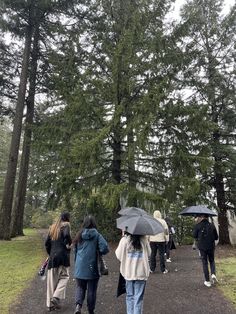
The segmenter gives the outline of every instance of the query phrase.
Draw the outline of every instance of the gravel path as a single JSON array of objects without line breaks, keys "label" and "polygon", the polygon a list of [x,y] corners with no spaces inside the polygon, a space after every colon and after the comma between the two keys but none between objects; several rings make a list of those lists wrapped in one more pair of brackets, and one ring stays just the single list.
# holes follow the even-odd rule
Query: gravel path
[{"label": "gravel path", "polygon": [[[201,264],[197,251],[193,251],[191,246],[181,246],[172,252],[172,263],[167,263],[169,274],[161,274],[158,267],[156,272],[151,274],[147,283],[144,300],[144,314],[236,314],[236,310],[229,301],[224,298],[216,286],[208,288],[203,285],[203,276]],[[119,271],[119,264],[115,257],[114,252],[115,247],[111,245],[111,250],[106,259],[109,269],[109,275],[101,278],[99,284],[96,311],[97,314],[126,314],[125,303],[125,294],[116,299],[117,282]],[[41,281],[37,276],[32,281],[29,287],[24,292],[16,304],[10,308],[9,314],[42,314],[47,313],[45,301],[46,299],[46,281]],[[71,270],[71,277],[68,286],[66,299],[63,303],[62,309],[51,313],[66,314],[73,314],[74,310],[74,299],[75,283],[73,280],[73,264]],[[82,314],[87,314],[86,305],[86,301],[83,310]]]}]

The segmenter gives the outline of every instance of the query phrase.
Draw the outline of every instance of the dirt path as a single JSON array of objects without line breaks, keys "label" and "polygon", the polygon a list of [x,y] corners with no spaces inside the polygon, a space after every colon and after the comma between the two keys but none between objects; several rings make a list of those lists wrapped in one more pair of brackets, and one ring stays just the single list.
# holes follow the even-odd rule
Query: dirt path
[{"label": "dirt path", "polygon": [[[206,288],[203,284],[203,277],[200,259],[197,251],[193,251],[190,246],[182,246],[177,248],[172,255],[172,263],[166,263],[169,273],[164,275],[157,269],[156,273],[151,274],[147,284],[144,300],[144,314],[230,314],[236,314],[236,311],[230,302],[225,299],[216,287]],[[97,314],[126,314],[125,303],[125,295],[116,298],[117,279],[119,272],[119,265],[114,254],[114,247],[112,247],[110,252],[106,258],[109,268],[109,275],[101,278],[99,284],[96,311]],[[19,303],[11,307],[9,314],[42,314],[47,313],[45,304],[46,294],[46,281],[41,281],[37,276],[32,282],[29,288],[24,292],[19,301]],[[63,309],[51,313],[66,314],[73,314],[74,310],[74,298],[75,284],[73,280],[73,265],[71,268],[71,277],[67,291],[67,298],[63,303]],[[83,314],[87,314],[86,305],[86,301],[83,310]]]}]

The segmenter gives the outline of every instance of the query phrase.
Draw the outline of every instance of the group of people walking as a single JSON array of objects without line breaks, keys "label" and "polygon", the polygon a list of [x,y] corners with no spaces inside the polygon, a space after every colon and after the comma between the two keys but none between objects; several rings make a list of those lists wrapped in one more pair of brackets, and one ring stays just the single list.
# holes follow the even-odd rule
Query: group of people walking
[{"label": "group of people walking", "polygon": [[66,287],[69,279],[70,255],[70,251],[73,245],[75,257],[74,277],[76,281],[75,306],[74,314],[80,314],[87,293],[87,306],[89,314],[94,314],[96,300],[96,296],[99,278],[98,263],[98,254],[104,255],[109,252],[108,243],[98,231],[94,217],[90,215],[85,217],[81,230],[79,230],[74,239],[71,238],[70,225],[70,217],[69,213],[62,213],[57,222],[50,227],[48,235],[45,244],[46,249],[49,256],[47,278],[47,305],[48,311],[53,311],[61,308],[61,300],[65,298]]},{"label": "group of people walking", "polygon": [[[87,306],[89,314],[93,314],[95,309],[97,289],[99,280],[98,261],[98,254],[104,255],[109,252],[107,241],[104,238],[98,231],[94,217],[90,215],[85,218],[81,229],[72,241],[70,230],[70,217],[68,213],[62,213],[57,222],[51,226],[45,243],[46,249],[49,256],[47,282],[47,307],[50,312],[61,307],[60,301],[65,298],[65,290],[69,277],[70,255],[70,251],[73,245],[75,259],[74,276],[76,282],[75,305],[75,309],[74,314],[78,314],[82,313],[82,307],[87,293]],[[120,273],[125,281],[127,314],[139,314],[143,313],[143,302],[146,283],[150,273],[154,272],[156,265],[156,255],[159,251],[160,269],[164,275],[168,272],[165,266],[165,262],[171,262],[170,251],[174,246],[173,238],[175,231],[171,223],[169,218],[162,219],[160,211],[155,211],[153,215],[163,226],[163,232],[151,236],[141,235],[135,235],[124,231],[121,239],[115,252],[117,258],[120,262]],[[216,281],[214,255],[215,241],[218,237],[215,227],[208,220],[208,216],[200,216],[193,232],[193,236],[197,241],[201,256],[205,278],[204,285],[210,287],[211,283],[208,267],[209,260],[212,281]]]}]

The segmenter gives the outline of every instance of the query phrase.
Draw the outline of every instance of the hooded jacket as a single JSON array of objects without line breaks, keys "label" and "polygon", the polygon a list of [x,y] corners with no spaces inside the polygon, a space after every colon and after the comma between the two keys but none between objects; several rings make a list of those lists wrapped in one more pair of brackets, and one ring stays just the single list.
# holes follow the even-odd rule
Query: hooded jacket
[{"label": "hooded jacket", "polygon": [[75,246],[75,265],[74,276],[75,278],[87,280],[99,278],[98,263],[97,256],[98,258],[98,250],[101,255],[106,255],[109,251],[108,244],[101,234],[94,228],[90,229],[84,229],[81,236],[83,241]]},{"label": "hooded jacket", "polygon": [[161,212],[159,210],[155,210],[157,211],[154,211],[153,216],[155,219],[161,223],[164,229],[164,232],[154,235],[150,236],[149,240],[152,242],[167,242],[169,241],[169,237],[168,226],[165,220],[163,219],[162,218]]}]

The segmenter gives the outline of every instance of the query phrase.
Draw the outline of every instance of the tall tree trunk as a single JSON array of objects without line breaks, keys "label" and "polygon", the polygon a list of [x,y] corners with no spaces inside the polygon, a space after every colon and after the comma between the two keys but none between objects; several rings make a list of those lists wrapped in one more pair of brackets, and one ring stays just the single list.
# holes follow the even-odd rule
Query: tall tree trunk
[{"label": "tall tree trunk", "polygon": [[116,134],[114,136],[114,140],[112,145],[113,151],[112,170],[112,174],[113,182],[116,184],[120,184],[121,182],[121,155],[122,151],[121,146],[121,142],[119,138],[118,132],[116,130]]},{"label": "tall tree trunk", "polygon": [[229,226],[227,214],[227,207],[225,193],[225,189],[223,177],[221,169],[222,165],[222,161],[221,158],[217,152],[217,147],[219,147],[219,132],[215,132],[213,136],[213,137],[215,144],[216,150],[214,154],[215,163],[214,170],[215,175],[214,182],[215,190],[216,188],[217,205],[219,209],[218,215],[219,231],[219,243],[223,245],[224,244],[230,244],[229,231]]},{"label": "tall tree trunk", "polygon": [[17,185],[17,189],[12,213],[11,228],[11,238],[19,235],[23,235],[23,222],[25,203],[27,184],[28,173],[30,156],[31,140],[32,134],[32,128],[34,113],[35,94],[36,86],[37,67],[39,48],[38,44],[39,40],[39,26],[37,25],[36,29],[35,29],[31,63],[29,83],[29,93],[27,103],[27,111],[25,125],[25,129],[22,154],[18,181]]},{"label": "tall tree trunk", "polygon": [[131,206],[137,206],[137,196],[135,192],[136,190],[137,179],[136,175],[135,166],[135,156],[134,137],[133,130],[130,130],[128,136],[127,135],[128,155],[128,178],[130,190],[128,198],[128,205]]},{"label": "tall tree trunk", "polygon": [[12,136],[7,170],[4,187],[2,203],[1,207],[0,220],[0,239],[10,240],[10,233],[11,213],[13,200],[15,180],[17,167],[18,155],[21,135],[24,104],[25,100],[26,88],[28,73],[29,62],[33,29],[33,25],[29,24],[26,30],[26,34],[22,65],[22,68],[20,77],[20,81],[17,100],[15,116]]},{"label": "tall tree trunk", "polygon": [[[111,144],[113,151],[112,170],[112,179],[115,184],[120,184],[122,176],[121,177],[121,172],[122,150],[122,133],[121,122],[120,109],[122,96],[121,93],[121,56],[118,56],[116,67],[117,67],[115,72],[116,72],[115,78],[116,98],[115,103],[116,101],[115,115],[114,119],[115,123],[113,127],[113,141],[112,146]],[[120,209],[120,203],[119,201],[117,205],[114,209],[114,216]]]},{"label": "tall tree trunk", "polygon": [[[220,133],[218,129],[213,132],[213,145],[212,143],[213,157],[215,162],[214,169],[214,187],[216,190],[217,205],[219,209],[218,219],[219,225],[219,244],[230,244],[227,213],[227,208],[225,195],[225,191],[224,178],[222,170],[222,159],[220,147]],[[209,103],[211,107],[211,118],[214,123],[218,128],[219,122],[219,109],[217,105],[216,96],[216,88],[214,80],[217,75],[215,68],[215,60],[212,54],[212,52],[207,39],[206,43],[208,55],[208,89],[209,87],[208,96]]]}]

